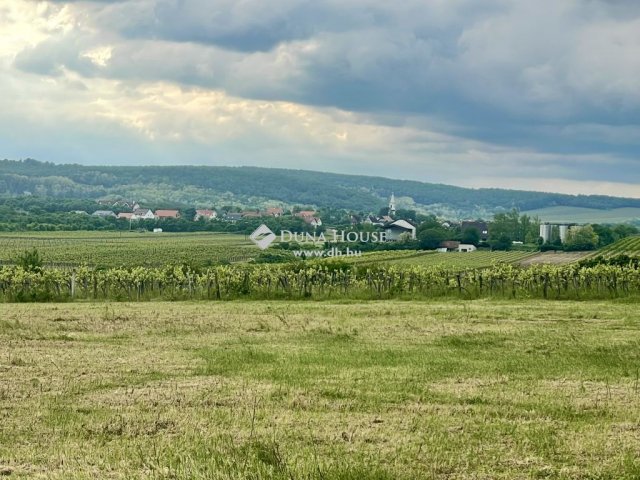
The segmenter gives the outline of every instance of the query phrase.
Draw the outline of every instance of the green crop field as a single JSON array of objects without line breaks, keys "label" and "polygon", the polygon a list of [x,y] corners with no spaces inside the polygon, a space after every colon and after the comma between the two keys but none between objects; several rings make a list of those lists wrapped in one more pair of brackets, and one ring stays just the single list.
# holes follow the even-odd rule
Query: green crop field
[{"label": "green crop field", "polygon": [[592,256],[601,256],[608,258],[620,255],[626,255],[632,257],[640,257],[640,236],[630,236],[622,239],[592,254]]},{"label": "green crop field", "polygon": [[0,474],[9,478],[76,479],[413,479],[494,479],[537,478],[630,480],[640,478],[640,320],[636,303],[617,302],[479,301],[420,302],[386,301],[358,303],[330,302],[129,303],[3,304],[0,322]]},{"label": "green crop field", "polygon": [[100,266],[124,266],[179,264],[205,265],[231,261],[245,260],[256,255],[256,247],[242,235],[219,233],[182,233],[92,232],[31,232],[27,233],[0,233],[0,262],[12,262],[26,250],[36,248],[46,263],[86,264]]}]

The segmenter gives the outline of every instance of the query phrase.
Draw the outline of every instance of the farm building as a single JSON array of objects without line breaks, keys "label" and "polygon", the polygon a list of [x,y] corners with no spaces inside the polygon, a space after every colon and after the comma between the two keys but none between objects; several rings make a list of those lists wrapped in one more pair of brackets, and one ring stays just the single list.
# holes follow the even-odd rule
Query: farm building
[{"label": "farm building", "polygon": [[439,252],[443,252],[458,251],[459,245],[460,247],[460,242],[458,241],[448,240],[446,241],[442,241],[439,246],[438,251]]}]

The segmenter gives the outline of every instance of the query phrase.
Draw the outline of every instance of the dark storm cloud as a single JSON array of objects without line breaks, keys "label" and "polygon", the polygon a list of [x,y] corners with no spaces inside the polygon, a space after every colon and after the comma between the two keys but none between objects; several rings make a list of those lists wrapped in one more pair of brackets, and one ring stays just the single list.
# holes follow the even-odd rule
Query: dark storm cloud
[{"label": "dark storm cloud", "polygon": [[[617,172],[610,166],[570,166],[583,177],[639,179],[640,125],[640,2],[628,0],[541,0],[533,2],[514,0],[408,0],[401,2],[374,0],[335,1],[263,0],[125,0],[117,2],[92,2],[80,4],[93,31],[56,36],[18,54],[14,64],[22,70],[52,76],[65,68],[87,76],[98,75],[118,79],[166,80],[225,91],[238,97],[287,101],[359,112],[378,122],[402,124],[405,118],[434,120],[445,133],[500,145],[558,154],[558,168],[562,166],[562,155],[582,153],[612,154],[618,157]],[[85,54],[86,49],[106,43],[113,47],[108,64],[97,67]]]}]

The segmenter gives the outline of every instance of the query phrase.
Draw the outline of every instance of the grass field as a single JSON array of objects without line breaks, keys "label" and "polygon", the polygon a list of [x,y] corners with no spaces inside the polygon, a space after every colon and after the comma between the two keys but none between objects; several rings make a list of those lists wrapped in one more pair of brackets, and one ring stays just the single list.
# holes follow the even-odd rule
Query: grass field
[{"label": "grass field", "polygon": [[219,233],[164,233],[156,234],[149,232],[31,232],[27,233],[0,233],[0,261],[8,262],[13,261],[27,249],[36,248],[47,263],[87,264],[101,266],[123,266],[181,264],[204,265],[230,261],[245,260],[257,255],[255,246],[242,235]]},{"label": "grass field", "polygon": [[3,304],[0,320],[0,473],[14,478],[78,479],[108,478],[115,479],[416,479],[503,479],[526,478],[596,479],[640,479],[640,318],[636,303],[508,301],[388,302],[363,303],[285,302],[62,304]]}]

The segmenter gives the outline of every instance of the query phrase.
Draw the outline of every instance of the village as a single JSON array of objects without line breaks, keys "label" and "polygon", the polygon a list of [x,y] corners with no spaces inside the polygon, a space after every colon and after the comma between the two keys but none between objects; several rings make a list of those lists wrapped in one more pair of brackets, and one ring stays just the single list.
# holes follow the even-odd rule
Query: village
[{"label": "village", "polygon": [[[204,209],[153,209],[142,207],[137,201],[115,200],[99,200],[100,207],[110,207],[110,209],[100,209],[93,212],[91,216],[120,221],[128,221],[131,228],[144,221],[154,222],[152,232],[161,234],[166,221],[217,222],[230,225],[245,223],[254,223],[260,220],[277,219],[284,220],[289,219],[302,221],[310,231],[321,233],[325,230],[332,231],[335,225],[329,226],[323,223],[322,214],[316,210],[295,208],[291,209],[275,206],[255,210],[233,211],[229,208],[219,209],[210,208]],[[417,232],[422,222],[412,211],[404,218],[398,214],[404,212],[396,207],[395,195],[391,194],[387,208],[381,210],[380,214],[345,213],[346,226],[356,231],[380,232],[380,237],[385,242],[414,242],[418,240]],[[473,230],[470,241],[466,242],[460,240],[444,238],[432,247],[439,252],[473,252],[483,242],[487,242],[489,238],[489,223],[481,220],[469,220],[458,222],[441,220],[438,226],[443,231],[459,232]],[[89,215],[86,211],[75,211],[71,213]]]}]

